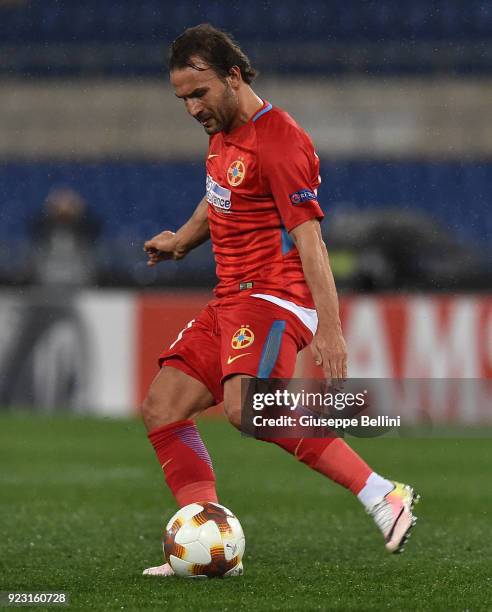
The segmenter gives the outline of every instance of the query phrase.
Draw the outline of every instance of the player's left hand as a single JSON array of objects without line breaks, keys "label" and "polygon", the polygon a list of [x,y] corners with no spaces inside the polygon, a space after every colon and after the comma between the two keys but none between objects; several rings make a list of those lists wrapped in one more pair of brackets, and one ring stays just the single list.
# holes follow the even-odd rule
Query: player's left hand
[{"label": "player's left hand", "polygon": [[328,331],[318,328],[311,344],[311,349],[315,363],[323,367],[326,378],[344,380],[347,378],[347,350],[345,341],[340,329],[334,332],[332,330]]}]

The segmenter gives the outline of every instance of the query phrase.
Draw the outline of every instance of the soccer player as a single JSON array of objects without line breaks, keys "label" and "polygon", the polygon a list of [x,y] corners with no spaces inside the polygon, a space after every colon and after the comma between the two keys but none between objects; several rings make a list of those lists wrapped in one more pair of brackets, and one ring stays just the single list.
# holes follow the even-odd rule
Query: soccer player
[{"label": "soccer player", "polygon": [[[239,429],[241,422],[241,378],[291,378],[298,352],[310,343],[315,363],[321,365],[327,378],[342,379],[347,377],[347,352],[340,324],[336,289],[319,225],[324,215],[318,203],[319,161],[310,138],[287,113],[257,96],[251,86],[256,73],[246,55],[228,35],[205,23],[187,30],[173,42],[169,62],[171,84],[190,115],[202,125],[210,140],[206,162],[206,193],[191,217],[176,233],[164,231],[145,243],[149,267],[167,259],[180,260],[191,250],[211,238],[218,279],[214,299],[185,326],[171,346],[160,355],[161,368],[151,386],[142,408],[144,422],[167,482],[180,507],[196,501],[217,502],[214,470],[208,453],[192,419],[203,410],[223,401],[225,416]],[[410,486],[392,482],[375,473],[341,438],[279,438],[272,441],[299,460],[354,493],[370,513],[383,534],[389,552],[401,551],[415,520],[412,511],[415,494]],[[166,564],[145,570],[144,574],[168,576],[173,570]]]}]

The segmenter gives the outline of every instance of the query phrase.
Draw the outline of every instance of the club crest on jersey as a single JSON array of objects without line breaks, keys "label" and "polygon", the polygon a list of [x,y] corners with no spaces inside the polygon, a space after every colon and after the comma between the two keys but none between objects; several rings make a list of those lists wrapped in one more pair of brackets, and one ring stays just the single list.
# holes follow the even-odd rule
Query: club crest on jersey
[{"label": "club crest on jersey", "polygon": [[252,345],[254,341],[255,337],[253,332],[248,325],[243,325],[234,333],[232,337],[231,344],[232,348],[236,350],[240,350],[248,347]]},{"label": "club crest on jersey", "polygon": [[317,196],[316,192],[309,189],[303,189],[293,193],[289,195],[292,205],[298,205],[311,200],[317,200]]},{"label": "club crest on jersey", "polygon": [[229,211],[231,208],[231,190],[225,188],[221,186],[209,175],[207,175],[206,182],[206,196],[208,203],[212,205],[219,210],[224,211]]},{"label": "club crest on jersey", "polygon": [[241,184],[245,177],[246,169],[244,163],[240,160],[235,160],[229,167],[227,173],[227,180],[231,186],[235,187]]}]

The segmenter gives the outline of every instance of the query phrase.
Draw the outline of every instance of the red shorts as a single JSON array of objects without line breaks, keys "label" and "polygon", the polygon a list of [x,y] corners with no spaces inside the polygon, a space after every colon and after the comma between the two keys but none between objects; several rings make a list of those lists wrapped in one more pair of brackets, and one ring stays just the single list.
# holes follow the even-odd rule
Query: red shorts
[{"label": "red shorts", "polygon": [[210,301],[196,318],[188,323],[168,349],[159,356],[159,364],[177,368],[200,381],[209,389],[217,403],[223,401],[223,381],[234,374],[245,374],[261,378],[291,378],[294,371],[297,353],[312,341],[312,333],[292,312],[265,300],[247,295],[235,296]]}]

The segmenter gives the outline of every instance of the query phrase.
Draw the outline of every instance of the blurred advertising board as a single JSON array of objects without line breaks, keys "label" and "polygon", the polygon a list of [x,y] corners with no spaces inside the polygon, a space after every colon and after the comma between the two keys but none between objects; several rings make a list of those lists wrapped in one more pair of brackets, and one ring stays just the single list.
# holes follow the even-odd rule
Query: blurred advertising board
[{"label": "blurred advertising board", "polygon": [[[181,330],[192,320],[211,297],[208,292],[141,293],[130,291],[88,291],[68,294],[4,291],[0,293],[0,410],[11,407],[30,408],[41,411],[64,410],[112,415],[129,414],[137,410],[151,381],[158,371],[157,356],[174,341]],[[341,317],[349,352],[349,372],[351,378],[408,379],[487,379],[487,384],[492,378],[492,297],[487,295],[419,296],[346,296],[341,298]],[[449,410],[440,405],[439,418],[444,421],[480,423],[488,421],[492,410],[487,393],[478,393],[472,410],[449,403]],[[299,354],[295,376],[301,378],[321,378],[322,372],[313,365],[309,347]]]}]

